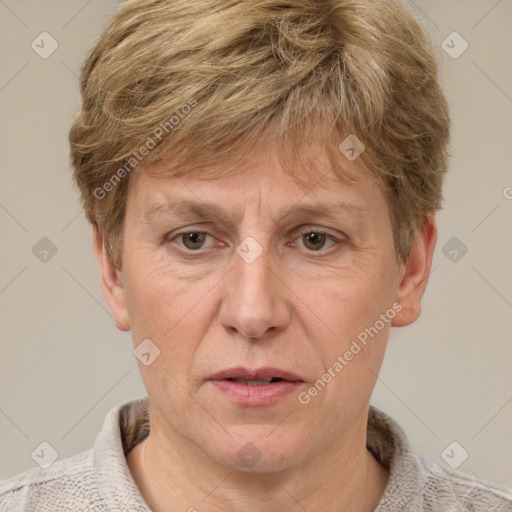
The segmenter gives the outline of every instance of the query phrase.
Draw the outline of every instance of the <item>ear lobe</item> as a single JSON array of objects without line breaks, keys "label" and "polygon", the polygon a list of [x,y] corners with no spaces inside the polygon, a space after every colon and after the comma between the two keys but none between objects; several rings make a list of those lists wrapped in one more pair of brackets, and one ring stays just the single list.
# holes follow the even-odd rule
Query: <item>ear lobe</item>
[{"label": "ear lobe", "polygon": [[130,323],[125,300],[125,293],[121,271],[117,269],[111,261],[104,245],[101,233],[95,224],[92,230],[93,246],[96,258],[99,265],[102,290],[111,311],[114,316],[116,322],[116,326],[122,331],[126,331],[130,330]]},{"label": "ear lobe", "polygon": [[431,214],[427,219],[419,231],[412,245],[408,259],[402,272],[402,278],[397,293],[396,300],[401,304],[402,308],[396,315],[391,324],[396,327],[406,326],[414,322],[419,316],[421,312],[421,300],[426,288],[431,270],[433,255],[437,239],[437,229],[435,215]]}]

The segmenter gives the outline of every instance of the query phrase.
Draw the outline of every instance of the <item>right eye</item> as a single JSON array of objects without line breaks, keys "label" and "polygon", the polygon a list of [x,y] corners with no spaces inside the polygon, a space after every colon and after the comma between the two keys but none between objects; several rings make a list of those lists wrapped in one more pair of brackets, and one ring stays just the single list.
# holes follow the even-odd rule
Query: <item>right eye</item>
[{"label": "right eye", "polygon": [[204,248],[205,240],[209,237],[213,238],[208,233],[200,231],[185,231],[183,232],[174,234],[173,238],[167,239],[169,244],[170,243],[177,239],[178,247],[182,250],[184,250],[188,252],[193,251],[197,251]]}]

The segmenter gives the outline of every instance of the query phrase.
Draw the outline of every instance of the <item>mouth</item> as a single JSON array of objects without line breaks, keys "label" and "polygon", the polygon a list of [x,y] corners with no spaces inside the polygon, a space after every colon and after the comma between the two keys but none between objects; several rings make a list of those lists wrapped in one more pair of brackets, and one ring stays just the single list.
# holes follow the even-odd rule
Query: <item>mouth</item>
[{"label": "mouth", "polygon": [[207,381],[211,383],[215,390],[219,392],[236,404],[241,405],[259,406],[275,404],[291,393],[298,390],[300,386],[305,384],[305,381],[293,373],[274,368],[267,368],[269,367],[252,370],[241,368],[235,368],[222,371],[211,376]]},{"label": "mouth", "polygon": [[225,379],[232,382],[234,382],[248,386],[258,386],[272,384],[278,382],[284,381],[286,379],[283,379],[274,377],[266,380],[256,379],[231,378]]}]

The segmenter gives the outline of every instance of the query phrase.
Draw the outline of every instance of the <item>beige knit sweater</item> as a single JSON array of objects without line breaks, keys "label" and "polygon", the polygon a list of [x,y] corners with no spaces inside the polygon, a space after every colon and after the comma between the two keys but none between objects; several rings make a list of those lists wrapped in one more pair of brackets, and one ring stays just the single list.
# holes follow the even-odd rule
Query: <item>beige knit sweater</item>
[{"label": "beige knit sweater", "polygon": [[[118,405],[107,414],[103,427],[91,449],[66,459],[54,462],[48,469],[35,468],[14,477],[0,482],[0,512],[45,512],[82,511],[103,512],[150,511],[138,489],[127,466],[126,455],[134,445],[148,435],[147,412],[147,396]],[[512,490],[444,467],[415,455],[411,451],[408,440],[400,426],[383,412],[371,406],[369,414],[367,445],[378,460],[390,470],[390,477],[384,494],[375,512],[414,512],[418,511],[447,512],[512,512]]]}]

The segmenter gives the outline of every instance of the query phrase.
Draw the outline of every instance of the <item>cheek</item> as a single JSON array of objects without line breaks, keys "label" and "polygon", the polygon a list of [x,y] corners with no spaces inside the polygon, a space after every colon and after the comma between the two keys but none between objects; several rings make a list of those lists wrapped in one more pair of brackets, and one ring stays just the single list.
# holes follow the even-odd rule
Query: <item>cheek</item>
[{"label": "cheek", "polygon": [[[144,340],[149,339],[159,350],[158,356],[147,367],[140,359],[138,366],[147,391],[152,396],[173,404],[176,409],[182,401],[187,402],[187,396],[183,392],[183,386],[188,387],[188,374],[207,325],[208,303],[199,297],[196,289],[200,288],[204,291],[210,287],[200,287],[183,279],[176,278],[167,266],[163,265],[156,260],[142,262],[140,258],[134,258],[127,268],[129,275],[126,288],[127,306],[131,324],[133,341],[135,347]],[[182,411],[182,415],[185,419],[188,411]],[[196,321],[201,317],[201,322]]]},{"label": "cheek", "polygon": [[327,279],[316,282],[314,288],[307,286],[303,283],[303,296],[310,295],[308,300],[312,308],[331,330],[334,334],[355,335],[361,330],[371,325],[378,319],[379,315],[391,307],[395,296],[393,272],[376,258],[362,263]]},{"label": "cheek", "polygon": [[[338,429],[347,423],[360,405],[370,399],[384,356],[392,318],[395,312],[392,306],[393,300],[385,272],[369,272],[331,282],[320,293],[312,294],[309,300],[315,313],[320,319],[322,324],[318,331],[311,322],[306,334],[313,343],[315,354],[311,360],[317,357],[316,374],[314,382],[301,397],[301,404],[307,404],[312,415],[323,418],[323,428],[328,428],[339,434]],[[326,407],[330,410],[330,415],[325,415]]]},{"label": "cheek", "polygon": [[[319,282],[315,292],[309,295],[308,302],[319,320],[306,327],[308,337],[314,341],[316,355],[319,359],[324,373],[316,378],[334,383],[326,385],[327,390],[319,392],[322,396],[317,404],[325,400],[335,403],[346,403],[359,397],[370,395],[383,360],[391,323],[394,313],[393,275],[392,267],[380,263],[376,259],[359,265],[333,279]],[[315,323],[320,331],[314,328]]]},{"label": "cheek", "polygon": [[163,258],[152,258],[143,251],[134,251],[131,260],[126,262],[126,270],[128,277],[125,289],[127,307],[130,318],[134,340],[147,338],[164,341],[168,338],[172,339],[173,332],[180,328],[180,324],[186,319],[187,312],[191,311],[199,300],[194,291],[194,286],[186,280],[176,276],[176,272],[170,268]]},{"label": "cheek", "polygon": [[[131,323],[133,340],[135,345],[148,338],[154,342],[160,350],[160,354],[156,362],[184,382],[189,378],[187,374],[192,365],[210,326],[216,311],[213,301],[215,286],[219,281],[219,275],[205,274],[199,279],[191,278],[188,274],[185,278],[179,273],[179,269],[172,268],[166,255],[152,255],[149,250],[132,251],[132,256],[126,267],[128,278],[126,287],[127,305]],[[148,368],[139,364],[142,375],[148,374]],[[163,378],[170,377],[164,374]]]}]

